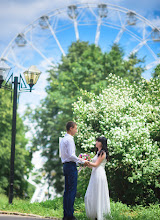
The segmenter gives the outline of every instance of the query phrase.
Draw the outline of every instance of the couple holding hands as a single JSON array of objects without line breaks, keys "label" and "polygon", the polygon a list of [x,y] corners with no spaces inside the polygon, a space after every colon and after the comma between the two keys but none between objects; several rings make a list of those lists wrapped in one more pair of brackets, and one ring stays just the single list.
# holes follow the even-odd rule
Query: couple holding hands
[{"label": "couple holding hands", "polygon": [[61,154],[61,158],[63,165],[63,171],[65,179],[65,189],[63,199],[63,203],[64,215],[63,220],[75,220],[74,211],[74,207],[73,209],[77,188],[77,176],[78,178],[77,165],[78,163],[93,169],[92,171],[88,187],[84,199],[85,201],[86,216],[90,219],[104,220],[104,215],[110,214],[110,203],[108,185],[107,179],[105,171],[105,165],[107,161],[108,154],[107,143],[107,139],[104,137],[98,137],[96,140],[96,154],[91,162],[82,159],[77,157],[75,153],[76,149],[73,136],[77,133],[77,126],[75,122],[69,121],[66,125],[67,132],[61,141],[60,146]]}]

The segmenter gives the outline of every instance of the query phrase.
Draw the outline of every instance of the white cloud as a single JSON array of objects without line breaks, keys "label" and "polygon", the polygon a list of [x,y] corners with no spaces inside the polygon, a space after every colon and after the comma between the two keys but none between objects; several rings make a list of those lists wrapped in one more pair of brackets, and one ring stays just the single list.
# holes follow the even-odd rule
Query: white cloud
[{"label": "white cloud", "polygon": [[26,110],[26,105],[19,104],[18,109],[18,113],[21,115],[23,115]]},{"label": "white cloud", "polygon": [[[65,1],[65,3],[61,0],[44,0],[46,1],[41,0],[37,1],[38,0],[30,1],[19,1],[11,0],[7,1],[3,0],[5,1],[0,1],[0,31],[1,29],[0,37],[0,41],[7,44],[16,34],[22,31],[24,27],[32,22],[40,16],[48,12],[52,9],[54,10],[55,9],[65,5],[71,1]],[[2,47],[0,48],[4,49],[4,47]],[[1,54],[2,50],[1,49],[0,54]]]},{"label": "white cloud", "polygon": [[155,26],[160,28],[160,16],[156,16],[156,18],[152,18],[150,19],[151,23],[155,25]]}]

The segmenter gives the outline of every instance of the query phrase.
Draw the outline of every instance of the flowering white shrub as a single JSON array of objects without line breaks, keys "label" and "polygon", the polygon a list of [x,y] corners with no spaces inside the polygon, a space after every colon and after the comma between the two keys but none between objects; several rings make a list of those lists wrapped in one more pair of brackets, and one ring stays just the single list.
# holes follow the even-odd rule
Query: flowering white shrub
[{"label": "flowering white shrub", "polygon": [[[76,122],[78,126],[78,133],[76,142],[78,147],[89,153],[95,145],[95,137],[104,135],[108,139],[109,161],[106,166],[107,174],[109,180],[110,192],[112,198],[120,200],[129,204],[138,203],[145,204],[143,203],[157,202],[160,198],[160,150],[159,146],[160,134],[160,125],[159,90],[159,86],[157,82],[159,79],[148,82],[143,78],[139,85],[129,85],[128,81],[123,81],[122,79],[110,74],[106,80],[108,81],[108,87],[98,96],[92,93],[88,93],[87,91],[82,91],[83,95],[79,99],[74,105],[74,114]],[[86,96],[89,101],[86,103]]]}]

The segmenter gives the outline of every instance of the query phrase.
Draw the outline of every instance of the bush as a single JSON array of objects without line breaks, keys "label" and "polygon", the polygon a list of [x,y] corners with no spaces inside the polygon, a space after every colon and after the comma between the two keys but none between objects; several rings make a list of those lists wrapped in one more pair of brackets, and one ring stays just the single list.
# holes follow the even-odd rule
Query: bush
[{"label": "bush", "polygon": [[[159,95],[159,85],[158,87],[159,78],[148,82],[143,79],[139,84],[139,86],[133,85],[129,85],[129,83],[115,76],[110,75],[107,79],[108,81],[108,87],[98,96],[94,94],[83,91],[83,95],[79,99],[74,105],[74,111],[75,119],[78,125],[79,132],[77,136],[76,145],[78,148],[82,148],[89,153],[89,152],[93,150],[96,136],[103,135],[108,138],[109,157],[109,161],[106,165],[107,176],[109,184],[110,194],[115,201],[119,200],[127,204],[146,204],[158,202],[160,201],[160,185],[159,181],[160,165],[160,151],[159,147],[160,133],[156,133],[159,131],[160,120]],[[86,103],[86,95],[90,100],[90,102]],[[84,180],[80,181],[85,184]],[[89,183],[86,180],[86,185]]]}]

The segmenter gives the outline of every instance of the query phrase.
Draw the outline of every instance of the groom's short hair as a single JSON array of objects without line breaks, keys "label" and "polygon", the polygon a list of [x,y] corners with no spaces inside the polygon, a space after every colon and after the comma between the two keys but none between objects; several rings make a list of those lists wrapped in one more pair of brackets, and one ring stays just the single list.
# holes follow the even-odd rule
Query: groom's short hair
[{"label": "groom's short hair", "polygon": [[67,122],[66,126],[66,130],[69,131],[71,127],[74,128],[76,124],[76,123],[72,121],[68,121],[70,122]]}]

